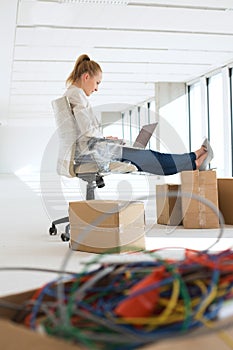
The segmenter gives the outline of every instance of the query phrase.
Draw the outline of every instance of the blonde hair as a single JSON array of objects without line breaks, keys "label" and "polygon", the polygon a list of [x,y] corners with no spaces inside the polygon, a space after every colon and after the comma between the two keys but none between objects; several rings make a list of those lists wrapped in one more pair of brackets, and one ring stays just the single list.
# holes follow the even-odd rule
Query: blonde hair
[{"label": "blonde hair", "polygon": [[90,59],[88,55],[84,54],[80,56],[79,56],[75,63],[75,65],[72,71],[68,77],[65,84],[70,85],[77,81],[82,75],[82,74],[87,73],[92,77],[96,75],[100,72],[102,72],[100,65],[96,62]]}]

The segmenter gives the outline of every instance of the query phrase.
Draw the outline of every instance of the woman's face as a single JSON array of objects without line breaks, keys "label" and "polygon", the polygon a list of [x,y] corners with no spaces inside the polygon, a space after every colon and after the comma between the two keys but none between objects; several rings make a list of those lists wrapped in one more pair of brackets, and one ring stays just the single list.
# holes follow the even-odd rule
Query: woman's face
[{"label": "woman's face", "polygon": [[84,73],[83,78],[83,89],[86,95],[89,96],[90,96],[93,92],[98,91],[98,86],[101,82],[102,78],[102,74],[103,73],[99,72],[94,76],[90,76],[89,73]]}]

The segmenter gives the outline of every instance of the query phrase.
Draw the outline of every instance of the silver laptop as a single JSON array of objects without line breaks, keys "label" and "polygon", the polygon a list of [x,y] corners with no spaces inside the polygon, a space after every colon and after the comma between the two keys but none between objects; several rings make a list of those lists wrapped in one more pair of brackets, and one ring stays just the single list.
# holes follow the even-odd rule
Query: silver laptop
[{"label": "silver laptop", "polygon": [[145,149],[148,143],[158,124],[158,122],[153,123],[144,125],[143,125],[140,131],[133,144],[134,145],[126,145],[124,139],[118,139],[108,140],[108,142],[119,143],[117,144],[125,145],[130,148],[136,148]]},{"label": "silver laptop", "polygon": [[153,123],[142,126],[142,127],[135,141],[134,142],[132,147],[135,148],[139,148],[144,149],[147,145],[158,124],[158,122],[154,123]]}]

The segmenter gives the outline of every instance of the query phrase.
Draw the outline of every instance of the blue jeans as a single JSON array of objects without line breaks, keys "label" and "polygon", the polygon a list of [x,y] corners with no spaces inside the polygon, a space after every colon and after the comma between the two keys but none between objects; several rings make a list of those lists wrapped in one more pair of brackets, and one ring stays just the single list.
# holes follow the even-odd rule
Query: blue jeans
[{"label": "blue jeans", "polygon": [[196,159],[196,155],[194,152],[181,154],[173,154],[161,153],[151,150],[138,149],[123,147],[122,157],[122,161],[129,161],[133,164],[136,165],[139,171],[147,172],[152,174],[161,175],[172,175],[182,171],[189,170],[196,170],[196,165],[195,161]]}]

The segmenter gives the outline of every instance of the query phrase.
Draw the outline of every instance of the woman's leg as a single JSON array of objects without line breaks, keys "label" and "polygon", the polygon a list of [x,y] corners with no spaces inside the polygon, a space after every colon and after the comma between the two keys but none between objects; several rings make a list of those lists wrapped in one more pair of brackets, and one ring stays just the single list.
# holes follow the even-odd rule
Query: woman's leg
[{"label": "woman's leg", "polygon": [[181,154],[174,154],[160,153],[155,151],[149,150],[143,150],[125,147],[123,147],[122,157],[122,161],[129,161],[133,164],[137,166],[138,170],[158,175],[172,175],[182,171],[189,170],[196,170],[196,155],[194,152]]}]

